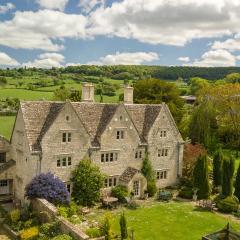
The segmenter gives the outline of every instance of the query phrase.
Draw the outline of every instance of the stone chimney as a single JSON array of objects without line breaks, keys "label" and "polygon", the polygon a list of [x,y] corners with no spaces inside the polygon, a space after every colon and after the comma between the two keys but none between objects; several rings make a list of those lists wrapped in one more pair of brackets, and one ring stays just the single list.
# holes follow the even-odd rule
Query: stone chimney
[{"label": "stone chimney", "polygon": [[133,104],[133,87],[132,87],[128,85],[124,87],[124,104]]},{"label": "stone chimney", "polygon": [[94,102],[94,84],[90,83],[83,83],[82,86],[82,102]]}]

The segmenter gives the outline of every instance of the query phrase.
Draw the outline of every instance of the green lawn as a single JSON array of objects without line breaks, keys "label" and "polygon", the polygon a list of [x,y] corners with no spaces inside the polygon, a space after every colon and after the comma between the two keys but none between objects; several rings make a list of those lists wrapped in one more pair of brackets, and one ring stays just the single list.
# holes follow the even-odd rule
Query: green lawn
[{"label": "green lawn", "polygon": [[[170,240],[168,239],[177,240],[200,240],[202,236],[223,228],[229,221],[235,230],[240,230],[240,226],[239,223],[233,222],[228,218],[209,212],[196,210],[192,204],[179,202],[161,203],[156,202],[151,206],[142,207],[136,210],[125,210],[125,213],[127,220],[128,229],[134,229],[135,236],[134,240]],[[119,234],[119,215],[122,209],[112,212],[112,216],[113,230]],[[98,216],[93,216],[91,217],[95,218]]]},{"label": "green lawn", "polygon": [[40,99],[50,100],[53,98],[53,94],[52,92],[48,92],[34,91],[23,89],[10,89],[6,88],[4,89],[0,89],[0,99],[4,99],[8,97],[13,97],[18,98],[22,100],[42,100]]},{"label": "green lawn", "polygon": [[0,135],[4,135],[3,136],[10,140],[11,135],[13,126],[14,125],[15,117],[16,116],[0,116]]}]

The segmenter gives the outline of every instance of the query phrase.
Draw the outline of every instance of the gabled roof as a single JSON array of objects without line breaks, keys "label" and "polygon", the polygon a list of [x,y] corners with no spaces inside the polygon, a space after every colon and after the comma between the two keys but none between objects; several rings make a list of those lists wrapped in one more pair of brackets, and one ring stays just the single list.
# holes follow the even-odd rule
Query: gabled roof
[{"label": "gabled roof", "polygon": [[127,167],[125,171],[123,173],[119,178],[119,181],[124,183],[128,183],[132,180],[135,175],[135,174],[140,173],[140,170],[138,170],[132,167]]},{"label": "gabled roof", "polygon": [[[20,105],[25,125],[26,134],[30,145],[30,149],[35,150],[40,150],[40,143],[42,138],[54,121],[67,102],[36,101],[23,101]],[[70,103],[90,136],[92,145],[95,146],[100,146],[100,137],[113,117],[117,109],[120,105],[119,104],[97,103],[75,102]],[[150,104],[128,104],[124,106],[138,132],[141,141],[145,143],[149,132],[161,110],[162,106],[161,104],[156,105]]]}]

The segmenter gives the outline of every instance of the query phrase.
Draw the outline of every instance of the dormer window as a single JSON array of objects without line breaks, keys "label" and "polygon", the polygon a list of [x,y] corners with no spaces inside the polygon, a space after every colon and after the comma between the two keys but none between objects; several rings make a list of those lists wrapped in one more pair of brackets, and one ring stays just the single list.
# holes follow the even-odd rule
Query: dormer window
[{"label": "dormer window", "polygon": [[124,139],[124,131],[122,130],[118,130],[116,135],[116,139]]},{"label": "dormer window", "polygon": [[160,133],[160,137],[163,138],[163,137],[167,137],[167,131],[165,130],[161,130]]},{"label": "dormer window", "polygon": [[120,116],[119,119],[121,122],[123,120],[123,116]]},{"label": "dormer window", "polygon": [[72,137],[71,133],[67,133],[66,132],[62,133],[62,142],[65,142],[63,143],[67,142],[71,142]]}]

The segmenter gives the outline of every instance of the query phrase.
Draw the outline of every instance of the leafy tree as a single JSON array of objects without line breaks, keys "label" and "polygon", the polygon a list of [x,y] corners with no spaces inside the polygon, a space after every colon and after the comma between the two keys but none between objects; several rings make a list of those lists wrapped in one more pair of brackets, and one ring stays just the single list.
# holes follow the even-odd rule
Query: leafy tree
[{"label": "leafy tree", "polygon": [[7,84],[7,79],[4,77],[0,76],[0,85],[1,87],[5,87]]},{"label": "leafy tree", "polygon": [[208,87],[209,86],[209,82],[205,79],[197,77],[193,77],[195,78],[191,78],[190,83],[190,90],[192,95],[197,95],[200,90]]},{"label": "leafy tree", "polygon": [[214,106],[211,102],[207,101],[208,102],[203,102],[203,103],[196,107],[191,117],[189,125],[189,136],[191,139],[193,144],[198,143],[202,144],[206,147],[213,151],[214,151],[217,145],[218,139],[218,135],[217,137],[216,130],[218,129],[217,116],[216,110]]},{"label": "leafy tree", "polygon": [[222,182],[222,171],[223,155],[221,149],[218,149],[216,153],[214,154],[213,161],[213,185],[216,187],[221,186]]},{"label": "leafy tree", "polygon": [[143,80],[138,80],[134,86],[134,102],[136,103],[153,104],[159,104],[163,102],[167,103],[169,107],[171,112],[173,115],[176,122],[178,123],[181,121],[183,114],[182,110],[184,103],[182,99],[181,99],[179,95],[179,91],[176,86],[177,85],[167,82],[156,79],[147,79]]},{"label": "leafy tree", "polygon": [[232,74],[228,74],[225,78],[224,80],[228,83],[240,83],[240,73],[230,73]]},{"label": "leafy tree", "polygon": [[143,161],[141,171],[143,175],[144,175],[147,180],[147,190],[150,197],[155,195],[153,194],[155,194],[157,190],[156,183],[155,175],[152,166],[150,159],[149,161],[148,153],[146,153]]},{"label": "leafy tree", "polygon": [[85,160],[81,160],[78,166],[73,172],[72,183],[73,181],[73,191],[72,195],[75,201],[80,204],[86,206],[92,206],[96,201],[97,203],[100,199],[100,190],[103,186],[104,177],[101,173],[99,167],[92,164],[91,160],[87,159],[83,159]]},{"label": "leafy tree", "polygon": [[73,102],[80,102],[81,100],[81,96],[82,96],[80,91],[76,90],[72,91],[71,91],[69,98],[69,100],[71,100]]},{"label": "leafy tree", "polygon": [[69,99],[70,94],[70,90],[64,87],[66,86],[63,85],[61,86],[60,87],[60,88],[55,90],[54,93],[54,100],[65,101],[67,99]]},{"label": "leafy tree", "polygon": [[226,158],[223,161],[222,181],[222,195],[226,197],[231,196],[232,196],[233,192],[233,180],[234,170],[235,162],[233,158],[231,156],[230,159]]},{"label": "leafy tree", "polygon": [[26,187],[25,190],[25,195],[28,199],[39,198],[43,198],[54,204],[68,204],[70,199],[70,195],[65,185],[60,179],[49,172],[50,173],[42,173],[34,178],[32,180]]},{"label": "leafy tree", "polygon": [[203,155],[199,157],[196,163],[193,173],[193,187],[197,189],[198,189],[198,198],[201,199],[208,199],[210,195],[210,187],[209,178],[208,167],[208,163],[206,155]]},{"label": "leafy tree", "polygon": [[124,213],[123,211],[120,217],[120,222],[119,220],[121,235],[121,240],[127,239],[128,237],[127,227],[127,223],[126,218]]},{"label": "leafy tree", "polygon": [[239,201],[240,199],[240,163],[239,165],[236,176],[235,183],[234,185],[235,189],[234,195],[238,198]]}]

